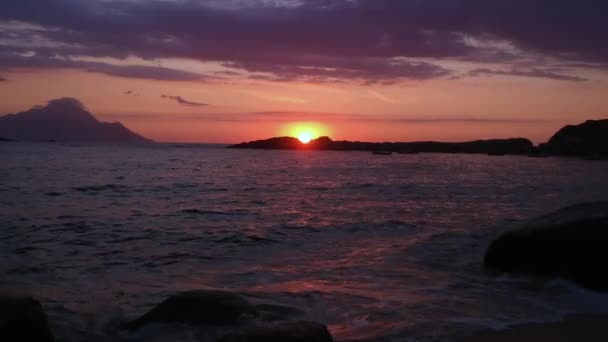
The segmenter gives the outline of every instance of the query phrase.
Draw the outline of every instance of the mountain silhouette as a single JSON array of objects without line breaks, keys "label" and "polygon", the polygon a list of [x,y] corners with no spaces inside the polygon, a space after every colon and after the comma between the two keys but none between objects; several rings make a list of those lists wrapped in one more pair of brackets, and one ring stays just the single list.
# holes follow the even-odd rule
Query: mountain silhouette
[{"label": "mountain silhouette", "polygon": [[98,121],[79,100],[72,98],[61,98],[49,101],[46,106],[37,106],[27,111],[15,114],[8,114],[0,117],[0,136],[5,138],[23,141],[47,141],[70,142],[111,143],[126,144],[142,144],[153,143],[148,139],[135,133],[118,122],[108,123]]}]

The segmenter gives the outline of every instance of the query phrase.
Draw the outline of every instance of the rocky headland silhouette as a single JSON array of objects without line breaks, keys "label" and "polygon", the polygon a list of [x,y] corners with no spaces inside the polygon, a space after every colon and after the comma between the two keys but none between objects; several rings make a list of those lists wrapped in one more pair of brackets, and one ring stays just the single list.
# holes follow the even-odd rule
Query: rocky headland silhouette
[{"label": "rocky headland silhouette", "polygon": [[151,140],[131,131],[122,124],[117,122],[112,123],[100,122],[91,114],[79,100],[72,98],[61,98],[49,101],[46,106],[37,106],[25,112],[0,116],[0,140],[8,141],[12,140],[25,141],[105,143],[122,144],[150,144]]},{"label": "rocky headland silhouette", "polygon": [[539,149],[542,153],[554,155],[594,156],[608,156],[608,119],[603,120],[590,120],[578,125],[568,125],[559,130],[556,134],[552,136],[548,142],[540,145]]}]

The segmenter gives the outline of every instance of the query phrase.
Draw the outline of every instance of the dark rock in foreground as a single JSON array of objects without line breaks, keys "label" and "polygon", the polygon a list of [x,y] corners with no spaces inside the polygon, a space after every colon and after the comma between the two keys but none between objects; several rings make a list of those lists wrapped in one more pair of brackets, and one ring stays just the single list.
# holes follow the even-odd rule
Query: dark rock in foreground
[{"label": "dark rock in foreground", "polygon": [[17,341],[40,342],[49,342],[53,340],[46,315],[40,303],[33,298],[25,297],[17,297],[0,295],[0,341]]},{"label": "dark rock in foreground", "polygon": [[268,324],[249,327],[238,332],[232,333],[218,340],[218,342],[332,342],[333,339],[326,326],[319,323],[304,321],[295,321],[273,324]]},{"label": "dark rock in foreground", "polygon": [[559,276],[573,281],[587,288],[602,291],[608,291],[608,272],[606,272],[606,262],[608,258],[608,202],[598,202],[571,206],[530,221],[521,228],[503,234],[490,245],[485,256],[485,265],[491,269],[504,272],[514,272],[548,276]]},{"label": "dark rock in foreground", "polygon": [[561,321],[546,323],[532,323],[517,325],[506,330],[492,331],[487,331],[462,340],[461,342],[584,342],[601,342],[608,341],[608,331],[606,327],[608,323],[608,317],[604,316],[568,316]]},{"label": "dark rock in foreground", "polygon": [[251,303],[241,296],[230,292],[206,290],[197,290],[184,292],[170,297],[147,313],[135,320],[126,324],[124,328],[131,330],[139,329],[141,326],[152,323],[184,323],[217,325],[225,325],[236,324],[252,316],[256,316],[257,312],[255,308]]},{"label": "dark rock in foreground", "polygon": [[[184,323],[189,324],[196,329],[211,329],[212,334],[219,332],[221,337],[218,341],[230,342],[331,342],[333,339],[326,326],[320,323],[289,320],[306,313],[298,309],[282,305],[263,303],[255,306],[242,296],[231,292],[207,290],[195,290],[181,293],[170,297],[139,318],[124,325],[123,328],[133,331],[139,329],[148,324],[159,323],[169,324],[174,323]],[[233,331],[224,336],[226,330]]]},{"label": "dark rock in foreground", "polygon": [[10,139],[14,139],[22,141],[69,142],[108,143],[119,144],[149,144],[151,141],[131,131],[120,123],[106,123],[98,121],[84,106],[80,101],[70,98],[63,98],[50,101],[46,107],[35,107],[25,112],[0,116],[0,136]]},{"label": "dark rock in foreground", "polygon": [[588,156],[608,156],[608,120],[589,120],[579,125],[569,125],[562,128],[545,144],[541,144],[539,148],[542,153],[557,155]]},{"label": "dark rock in foreground", "polygon": [[292,137],[278,137],[270,139],[255,141],[229,146],[231,148],[262,149],[289,150],[323,150],[346,151],[381,151],[403,153],[469,153],[492,154],[515,154],[519,155],[528,154],[534,151],[534,145],[527,139],[523,138],[484,140],[457,143],[435,142],[396,142],[392,143],[388,142],[381,143],[342,141],[334,141],[327,137],[321,137],[305,144]]}]

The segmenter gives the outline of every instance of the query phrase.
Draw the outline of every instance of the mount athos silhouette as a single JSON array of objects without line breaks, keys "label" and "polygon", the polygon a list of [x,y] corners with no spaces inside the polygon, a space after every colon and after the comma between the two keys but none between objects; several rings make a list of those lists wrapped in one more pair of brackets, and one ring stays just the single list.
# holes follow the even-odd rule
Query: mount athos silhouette
[{"label": "mount athos silhouette", "polygon": [[79,100],[72,98],[53,99],[45,106],[37,106],[27,111],[15,114],[8,114],[0,117],[0,137],[11,140],[26,141],[86,142],[95,143],[136,144],[146,144],[154,142],[133,132],[120,123],[116,122],[112,123],[100,122],[91,114]]}]

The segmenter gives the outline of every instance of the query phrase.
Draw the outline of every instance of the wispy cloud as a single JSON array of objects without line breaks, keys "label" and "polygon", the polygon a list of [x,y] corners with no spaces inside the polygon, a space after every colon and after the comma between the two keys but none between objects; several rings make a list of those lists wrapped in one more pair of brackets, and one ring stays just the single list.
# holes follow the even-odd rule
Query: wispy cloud
[{"label": "wispy cloud", "polygon": [[0,76],[0,82],[6,82],[9,80],[5,78],[3,78],[5,77]]},{"label": "wispy cloud", "polygon": [[210,106],[209,104],[205,103],[194,102],[192,101],[186,100],[180,96],[176,96],[166,95],[162,94],[161,97],[162,98],[173,100],[182,105],[188,106],[199,107]]},{"label": "wispy cloud", "polygon": [[0,44],[0,69],[17,69],[24,70],[41,69],[78,69],[93,73],[98,73],[117,77],[143,79],[163,81],[195,81],[202,82],[206,81],[210,78],[219,78],[216,76],[212,77],[197,73],[169,68],[158,66],[132,65],[117,65],[98,62],[76,60],[69,58],[63,58],[52,55],[32,52],[27,54],[23,54],[2,50]]},{"label": "wispy cloud", "polygon": [[469,76],[491,75],[508,76],[528,77],[535,78],[542,78],[554,80],[576,82],[583,82],[588,80],[581,77],[564,74],[559,71],[555,70],[546,70],[540,69],[520,70],[516,69],[506,70],[496,70],[483,68],[473,70],[468,73]]}]

